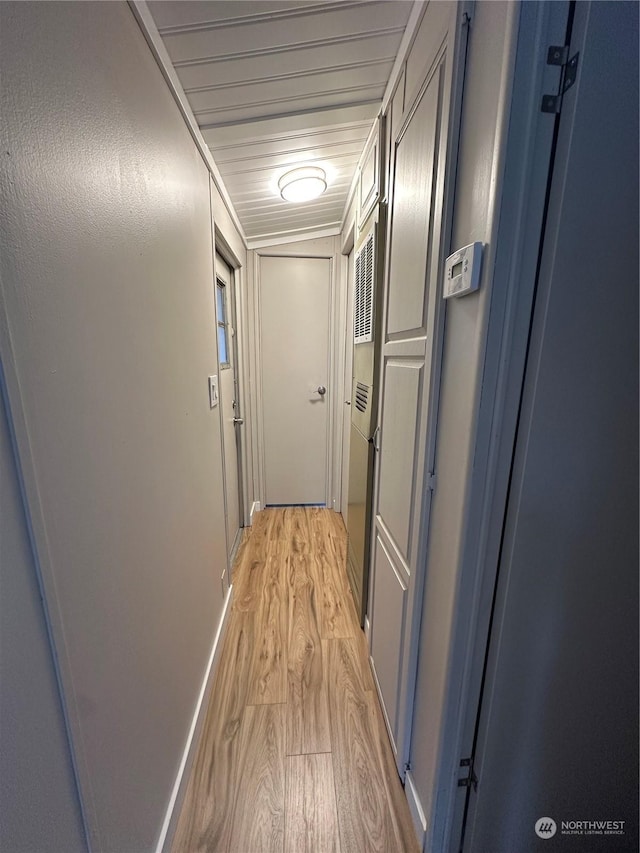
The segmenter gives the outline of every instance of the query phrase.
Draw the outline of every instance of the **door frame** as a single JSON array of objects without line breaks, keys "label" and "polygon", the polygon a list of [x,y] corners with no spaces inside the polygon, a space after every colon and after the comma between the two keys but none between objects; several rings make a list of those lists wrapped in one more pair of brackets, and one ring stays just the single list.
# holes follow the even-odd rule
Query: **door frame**
[{"label": "door frame", "polygon": [[336,365],[343,378],[342,393],[338,400],[338,405],[342,399],[340,411],[341,417],[337,419],[342,422],[340,433],[339,453],[336,453],[336,463],[334,509],[342,514],[344,521],[347,508],[351,423],[351,401],[353,362],[353,302],[354,270],[355,216],[347,230],[346,236],[341,247],[340,265],[343,283],[344,317],[344,347],[341,351],[341,364]]},{"label": "door frame", "polygon": [[340,447],[342,431],[342,418],[337,406],[342,394],[343,377],[339,373],[343,369],[339,355],[339,345],[344,324],[341,319],[347,309],[340,289],[339,264],[340,255],[336,236],[310,241],[304,241],[253,250],[250,265],[252,274],[253,342],[252,362],[255,379],[252,390],[256,424],[253,443],[254,465],[254,487],[257,497],[252,506],[251,513],[263,509],[266,504],[266,485],[263,396],[262,381],[262,330],[261,258],[299,258],[322,259],[329,261],[329,320],[327,388],[328,407],[325,476],[325,504],[327,508],[336,508],[335,494],[339,494],[340,482],[337,478],[335,461],[336,449]]},{"label": "door frame", "polygon": [[537,267],[555,125],[554,116],[540,112],[541,93],[557,91],[560,69],[545,65],[548,44],[563,44],[569,0],[552,4],[513,4],[509,11],[509,42],[503,66],[502,86],[507,106],[502,115],[493,167],[496,178],[490,215],[491,233],[484,260],[486,280],[491,296],[486,321],[486,333],[474,430],[473,461],[469,475],[463,528],[465,532],[458,568],[458,581],[451,640],[451,652],[445,675],[446,689],[436,774],[437,781],[431,813],[427,817],[428,830],[424,848],[458,853],[464,808],[464,789],[457,785],[466,772],[460,769],[460,759],[471,757],[487,640],[525,364],[529,328],[532,314]]},{"label": "door frame", "polygon": [[[227,350],[232,353],[232,359],[226,369],[231,368],[234,372],[234,401],[238,404],[234,411],[234,416],[240,416],[243,410],[241,404],[241,384],[239,372],[238,317],[236,290],[237,270],[225,258],[220,246],[216,243],[214,255],[214,293],[216,297],[216,319],[219,323],[217,315],[217,293],[218,281],[225,287],[225,307],[227,331],[231,328],[233,334],[226,336]],[[227,572],[228,586],[231,582],[230,573],[241,538],[240,532],[244,526],[244,499],[242,454],[244,443],[241,432],[241,424],[235,427],[238,498],[238,529],[233,542],[227,542],[228,563]],[[224,427],[221,432],[224,485],[225,522],[228,526],[229,496],[227,492],[227,454],[225,446]],[[217,260],[218,255],[229,268],[230,273],[228,282],[226,271],[219,270]],[[225,417],[229,417],[230,413],[223,410],[222,394],[220,390],[220,410],[221,426]],[[218,388],[222,388],[222,367],[218,351]]]},{"label": "door frame", "polygon": [[[217,277],[215,254],[219,254],[230,268],[233,276],[232,286],[235,309],[235,334],[232,341],[235,347],[237,393],[240,406],[240,416],[244,418],[243,433],[238,448],[240,519],[240,527],[247,527],[250,523],[250,508],[248,498],[250,494],[251,472],[251,438],[253,425],[251,416],[248,374],[248,352],[247,333],[248,325],[247,320],[248,308],[246,271],[230,247],[222,232],[214,223],[214,285]],[[226,489],[225,491],[225,512],[226,510]]]}]

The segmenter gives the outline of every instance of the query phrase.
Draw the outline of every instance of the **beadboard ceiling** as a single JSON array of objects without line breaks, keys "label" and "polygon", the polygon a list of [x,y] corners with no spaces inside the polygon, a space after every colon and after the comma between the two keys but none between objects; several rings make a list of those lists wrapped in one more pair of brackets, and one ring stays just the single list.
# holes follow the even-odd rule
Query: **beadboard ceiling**
[{"label": "beadboard ceiling", "polygon": [[[377,113],[414,3],[410,0],[226,0],[162,1],[147,4],[205,141],[209,147],[250,245],[332,231],[339,227],[357,162]],[[305,164],[322,166],[328,175],[328,190],[315,201],[299,204],[283,202],[277,191],[277,180],[288,169]]]}]

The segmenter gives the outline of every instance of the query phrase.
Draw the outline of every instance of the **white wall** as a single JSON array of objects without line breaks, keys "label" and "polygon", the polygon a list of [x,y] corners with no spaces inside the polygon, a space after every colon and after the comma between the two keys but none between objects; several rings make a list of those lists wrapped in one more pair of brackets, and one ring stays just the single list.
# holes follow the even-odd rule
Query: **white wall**
[{"label": "white wall", "polygon": [[28,853],[45,850],[55,853],[73,853],[87,849],[68,742],[54,667],[20,493],[16,464],[12,449],[4,403],[0,396],[0,592],[0,796],[0,849],[9,853]]},{"label": "white wall", "polygon": [[[547,840],[532,839],[534,822],[544,814],[560,821],[599,815],[625,822],[624,833],[614,839],[597,836],[558,839],[563,849],[638,851],[638,280],[635,271],[638,257],[638,9],[636,3],[578,3],[572,27],[570,56],[580,53],[578,81],[563,99],[505,526],[475,760],[480,785],[471,797],[464,850],[509,853],[515,850],[547,850]],[[609,55],[614,44],[628,62],[612,64]],[[616,281],[615,293],[605,284]]]},{"label": "white wall", "polygon": [[[437,794],[439,753],[444,726],[447,670],[450,660],[455,603],[465,529],[469,479],[472,471],[478,398],[482,383],[482,371],[490,295],[491,269],[485,258],[482,285],[477,293],[447,303],[435,466],[437,485],[432,504],[413,731],[410,762],[413,778],[429,827]],[[452,246],[463,246],[475,241],[490,242],[494,219],[501,112],[505,106],[502,96],[503,67],[508,61],[508,4],[504,2],[482,2],[475,5],[471,27],[465,81],[452,240]]]},{"label": "white wall", "polygon": [[[0,236],[3,327],[0,345],[33,528],[79,770],[83,803],[95,850],[151,850],[157,842],[223,605],[220,580],[225,554],[219,411],[208,409],[207,376],[217,371],[209,175],[131,12],[125,3],[4,3],[0,5],[3,221]],[[19,759],[29,767],[36,742]],[[242,249],[238,236],[229,233],[226,241]]]}]

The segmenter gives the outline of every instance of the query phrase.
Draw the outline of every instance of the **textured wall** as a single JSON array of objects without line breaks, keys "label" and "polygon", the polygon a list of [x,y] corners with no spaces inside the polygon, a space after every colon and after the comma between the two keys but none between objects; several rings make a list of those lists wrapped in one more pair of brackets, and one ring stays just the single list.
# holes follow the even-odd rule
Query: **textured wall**
[{"label": "textured wall", "polygon": [[[509,853],[516,850],[547,851],[552,844],[568,853],[638,851],[638,278],[638,4],[578,3],[573,24],[570,55],[580,52],[579,78],[563,101],[510,492],[476,752],[478,791],[471,799],[464,850]],[[625,821],[624,836],[589,833],[561,837],[562,821]],[[559,833],[552,841],[534,835],[535,822],[542,816],[555,818]],[[613,46],[627,61],[611,64]]]},{"label": "textured wall", "polygon": [[[435,467],[438,484],[432,503],[427,576],[425,586],[411,755],[412,773],[425,813],[429,818],[436,794],[438,753],[444,726],[445,690],[465,518],[467,480],[472,462],[477,396],[479,392],[489,290],[485,285],[476,293],[447,303],[446,330],[443,358]],[[495,181],[494,160],[500,110],[500,84],[504,59],[508,4],[503,2],[476,3],[470,39],[466,71],[452,241],[453,246],[463,246],[475,241],[488,242],[492,227],[492,201]]]},{"label": "textured wall", "polygon": [[151,850],[158,837],[222,608],[221,575],[225,554],[219,411],[208,409],[207,376],[216,372],[209,181],[207,172],[128,6],[123,3],[2,3],[1,20],[3,225],[0,233],[1,277],[8,328],[2,339],[3,361],[11,366],[8,383],[37,541],[81,774],[81,792],[96,849],[115,851]]},{"label": "textured wall", "polygon": [[87,850],[60,699],[20,493],[4,404],[0,397],[0,577],[0,786],[0,849],[9,853],[30,853],[45,850],[55,853],[74,853]]}]

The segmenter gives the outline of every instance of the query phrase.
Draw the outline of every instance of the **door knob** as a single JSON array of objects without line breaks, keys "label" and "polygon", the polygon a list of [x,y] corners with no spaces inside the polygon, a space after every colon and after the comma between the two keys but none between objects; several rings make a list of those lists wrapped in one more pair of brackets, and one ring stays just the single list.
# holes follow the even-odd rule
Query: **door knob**
[{"label": "door knob", "polygon": [[241,425],[245,422],[244,421],[242,417],[234,417],[233,420],[233,424],[236,425]]},{"label": "door knob", "polygon": [[326,393],[326,387],[322,386],[319,386],[317,390],[317,393],[322,396],[324,396]]}]

